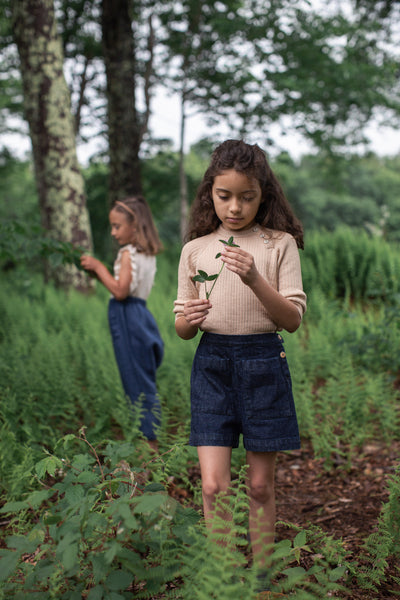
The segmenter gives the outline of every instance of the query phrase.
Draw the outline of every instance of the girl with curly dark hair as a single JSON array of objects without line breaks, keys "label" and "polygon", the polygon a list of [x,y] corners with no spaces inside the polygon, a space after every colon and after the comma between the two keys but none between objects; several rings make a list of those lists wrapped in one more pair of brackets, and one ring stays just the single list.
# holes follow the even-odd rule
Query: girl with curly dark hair
[{"label": "girl with curly dark hair", "polygon": [[179,268],[178,292],[174,310],[176,331],[182,339],[192,339],[200,329],[203,333],[193,363],[191,379],[191,431],[189,443],[197,448],[201,469],[204,512],[206,521],[211,525],[217,496],[226,493],[230,485],[232,449],[238,447],[241,434],[246,452],[250,536],[260,592],[267,589],[266,557],[273,544],[275,523],[274,471],[277,451],[300,448],[299,433],[289,370],[280,330],[294,332],[299,326],[306,308],[306,297],[303,291],[298,248],[303,248],[303,231],[261,149],[239,140],[228,140],[215,149],[193,204],[187,242],[182,251]]}]

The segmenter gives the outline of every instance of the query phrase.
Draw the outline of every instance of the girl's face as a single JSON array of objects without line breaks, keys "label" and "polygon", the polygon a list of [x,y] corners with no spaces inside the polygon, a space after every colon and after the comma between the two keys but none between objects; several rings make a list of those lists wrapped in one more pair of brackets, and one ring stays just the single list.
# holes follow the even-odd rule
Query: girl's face
[{"label": "girl's face", "polygon": [[123,246],[133,242],[135,234],[135,227],[122,212],[112,209],[109,214],[109,218],[111,229],[111,234],[113,238],[117,241],[120,246]]},{"label": "girl's face", "polygon": [[233,232],[248,229],[255,223],[255,218],[262,200],[262,192],[258,180],[254,178],[249,178],[243,173],[231,169],[222,172],[214,178],[214,182],[212,188],[212,197],[216,214],[226,229]]}]

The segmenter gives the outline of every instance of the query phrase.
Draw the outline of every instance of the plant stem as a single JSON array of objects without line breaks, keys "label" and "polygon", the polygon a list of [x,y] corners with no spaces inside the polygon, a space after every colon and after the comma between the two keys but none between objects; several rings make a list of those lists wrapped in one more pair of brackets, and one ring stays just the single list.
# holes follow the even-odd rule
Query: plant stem
[{"label": "plant stem", "polygon": [[207,293],[206,291],[206,298],[209,299],[209,298],[217,280],[218,280],[219,276],[221,273],[225,265],[225,263],[222,263],[222,265],[218,273],[218,277],[214,280],[213,284],[209,292]]}]

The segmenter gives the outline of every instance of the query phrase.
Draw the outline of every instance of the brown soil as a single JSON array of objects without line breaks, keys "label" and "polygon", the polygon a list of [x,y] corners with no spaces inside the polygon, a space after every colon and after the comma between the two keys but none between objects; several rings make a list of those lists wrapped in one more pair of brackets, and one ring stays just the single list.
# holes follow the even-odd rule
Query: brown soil
[{"label": "brown soil", "polygon": [[[311,447],[306,445],[301,451],[281,455],[277,470],[277,507],[279,519],[307,528],[310,524],[319,526],[325,533],[337,540],[341,540],[348,553],[347,560],[360,563],[365,552],[363,545],[369,536],[377,530],[380,512],[389,495],[386,481],[389,475],[393,475],[400,456],[400,442],[387,447],[378,443],[367,444],[352,461],[349,469],[339,465],[328,471],[324,467],[323,461],[314,459]],[[386,571],[386,581],[377,592],[360,590],[355,578],[350,585],[351,592],[348,598],[355,600],[395,599],[400,593],[400,586],[391,578],[400,576],[397,565],[393,562]],[[278,526],[278,532],[287,536],[288,530]]]}]

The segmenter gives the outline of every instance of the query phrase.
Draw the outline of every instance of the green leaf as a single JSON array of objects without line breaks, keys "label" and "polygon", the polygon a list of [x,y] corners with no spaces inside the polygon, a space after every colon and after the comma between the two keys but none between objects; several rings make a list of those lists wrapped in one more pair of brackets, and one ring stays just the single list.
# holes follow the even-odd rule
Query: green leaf
[{"label": "green leaf", "polygon": [[90,559],[92,564],[93,570],[93,575],[94,583],[97,584],[102,581],[107,573],[109,566],[106,561],[104,555],[96,555],[92,554]]},{"label": "green leaf", "polygon": [[273,551],[273,555],[274,559],[277,559],[285,557],[289,557],[291,554],[291,544],[290,540],[282,540],[276,544]]},{"label": "green leaf", "polygon": [[339,580],[341,578],[346,574],[346,567],[342,566],[341,566],[332,570],[329,575],[329,580],[335,582]]},{"label": "green leaf", "polygon": [[207,280],[208,276],[208,274],[204,271],[199,269],[198,272],[200,276]]},{"label": "green leaf", "polygon": [[134,542],[136,551],[135,552],[123,547],[120,547],[117,555],[117,559],[122,563],[124,567],[134,574],[140,572],[144,569],[143,561],[138,553],[140,550]]},{"label": "green leaf", "polygon": [[20,552],[31,553],[35,551],[38,545],[38,541],[34,539],[30,540],[28,536],[24,535],[13,535],[7,538],[7,545],[9,549],[14,549]]},{"label": "green leaf", "polygon": [[[69,591],[68,593],[67,591],[67,596],[65,593],[63,596],[63,600],[82,600],[82,591]],[[82,589],[83,591],[83,587],[82,584],[80,584],[76,587],[82,587]]]},{"label": "green leaf", "polygon": [[20,556],[17,552],[9,550],[2,549],[0,552],[1,563],[0,576],[0,581],[6,581],[10,575],[14,572],[19,561]]},{"label": "green leaf", "polygon": [[[73,530],[69,532],[67,528],[67,531],[64,536],[59,543],[56,550],[57,553],[60,557],[65,551],[65,550],[74,544],[79,536],[79,532]],[[66,526],[68,527],[68,525],[66,522]]]},{"label": "green leaf", "polygon": [[27,501],[32,508],[37,508],[41,506],[41,504],[54,494],[54,490],[50,489],[46,489],[48,490],[43,490],[35,491],[30,494],[27,499]]},{"label": "green leaf", "polygon": [[84,483],[93,484],[97,483],[99,478],[98,477],[95,473],[88,471],[84,471],[78,475],[77,480],[80,483]]},{"label": "green leaf", "polygon": [[164,486],[162,484],[155,482],[148,484],[145,488],[145,493],[150,492],[164,492],[166,491]]},{"label": "green leaf", "polygon": [[192,280],[196,282],[203,283],[207,280],[205,279],[203,279],[205,278],[199,275],[197,275],[193,277]]},{"label": "green leaf", "polygon": [[68,571],[71,570],[74,566],[78,565],[78,555],[79,547],[77,543],[73,543],[68,545],[62,554],[62,563],[67,572]]},{"label": "green leaf", "polygon": [[114,503],[114,509],[112,514],[123,520],[125,526],[131,530],[135,530],[139,528],[138,522],[136,518],[132,513],[131,507],[129,506],[128,502],[119,502],[118,504]]},{"label": "green leaf", "polygon": [[102,585],[97,585],[89,591],[87,598],[87,600],[102,600],[103,596],[104,589]]},{"label": "green leaf", "polygon": [[75,441],[77,438],[78,437],[74,434],[68,434],[64,436],[63,436],[62,440],[59,441],[62,441],[64,449],[68,446],[70,442]]},{"label": "green leaf", "polygon": [[305,531],[300,531],[296,536],[294,540],[293,545],[295,548],[299,548],[304,546],[305,545],[307,540],[307,536]]},{"label": "green leaf", "polygon": [[216,259],[220,257],[221,257],[221,252],[220,252],[218,253],[217,253],[215,257]]},{"label": "green leaf", "polygon": [[61,266],[63,263],[63,255],[58,253],[57,254],[53,253],[48,256],[48,258],[50,265],[54,268]]},{"label": "green leaf", "polygon": [[74,506],[79,505],[81,504],[84,498],[84,491],[82,487],[78,485],[73,485],[66,490],[65,495],[65,500],[70,506]]},{"label": "green leaf", "polygon": [[150,513],[154,511],[158,511],[161,507],[166,501],[166,494],[143,494],[140,498],[135,507],[135,513],[143,514]]},{"label": "green leaf", "polygon": [[293,585],[298,583],[303,580],[306,575],[306,572],[304,568],[300,567],[292,567],[294,568],[289,568],[282,571],[282,573],[288,577],[288,583],[289,585]]},{"label": "green leaf", "polygon": [[43,479],[47,473],[51,476],[55,475],[56,470],[62,468],[63,464],[61,460],[54,456],[49,456],[36,463],[35,470],[39,478],[39,479]]},{"label": "green leaf", "polygon": [[228,241],[222,239],[218,240],[225,245],[232,247],[239,247],[239,245],[234,243],[233,240],[234,239],[232,235],[228,240]]},{"label": "green leaf", "polygon": [[199,513],[195,510],[191,508],[187,509],[183,509],[179,504],[176,517],[176,523],[173,528],[173,533],[182,540],[186,543],[192,543],[192,539],[193,533],[192,527],[199,521],[201,517]]},{"label": "green leaf", "polygon": [[97,461],[94,457],[87,454],[79,454],[75,456],[74,456],[72,464],[73,468],[79,470],[83,471],[92,465]]},{"label": "green leaf", "polygon": [[216,280],[218,278],[219,274],[217,274],[219,273],[208,276],[207,280],[210,281]]},{"label": "green leaf", "polygon": [[44,517],[43,521],[45,525],[50,525],[57,524],[63,520],[63,519],[62,515],[58,514],[54,515],[51,515]]},{"label": "green leaf", "polygon": [[115,541],[111,541],[104,555],[105,561],[109,564],[111,564],[114,558],[118,551],[119,544]]},{"label": "green leaf", "polygon": [[133,578],[132,574],[126,571],[120,570],[115,570],[107,577],[106,584],[108,588],[114,591],[118,591],[125,590],[131,583]]},{"label": "green leaf", "polygon": [[105,457],[110,461],[112,465],[116,465],[117,463],[135,453],[135,447],[131,442],[119,443],[111,442],[108,443],[104,453]]},{"label": "green leaf", "polygon": [[27,502],[23,501],[10,501],[0,508],[0,513],[16,513],[22,510],[27,509],[29,508],[29,504]]}]

